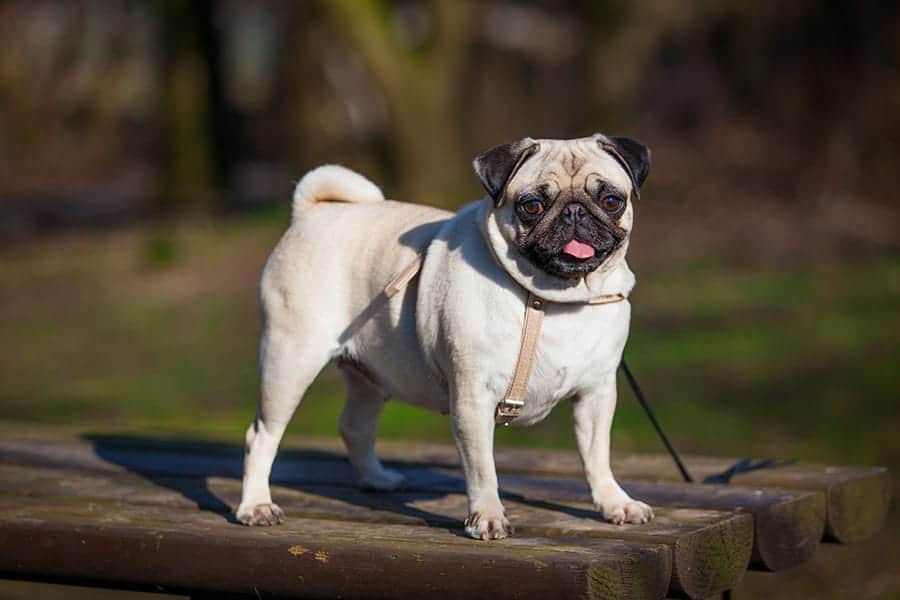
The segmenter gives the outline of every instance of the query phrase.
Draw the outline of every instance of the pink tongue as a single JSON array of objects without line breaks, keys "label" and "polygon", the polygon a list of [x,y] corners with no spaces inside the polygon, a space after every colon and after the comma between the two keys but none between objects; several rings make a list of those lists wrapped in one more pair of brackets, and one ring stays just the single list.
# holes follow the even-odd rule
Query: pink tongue
[{"label": "pink tongue", "polygon": [[595,251],[593,247],[587,244],[581,242],[575,239],[573,239],[565,245],[563,249],[563,252],[579,259],[587,259],[592,257],[595,255]]}]

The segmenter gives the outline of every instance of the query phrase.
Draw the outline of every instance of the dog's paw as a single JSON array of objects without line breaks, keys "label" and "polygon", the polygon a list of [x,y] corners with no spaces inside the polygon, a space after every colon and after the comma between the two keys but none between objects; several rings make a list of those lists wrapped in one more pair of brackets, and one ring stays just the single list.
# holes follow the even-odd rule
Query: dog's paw
[{"label": "dog's paw", "polygon": [[620,525],[625,523],[638,524],[646,523],[652,520],[654,516],[652,508],[645,503],[626,497],[623,500],[602,505],[598,505],[598,509],[606,520],[613,524]]},{"label": "dog's paw", "polygon": [[484,540],[489,540],[502,539],[510,536],[514,534],[514,529],[502,511],[498,513],[492,514],[484,513],[476,511],[469,515],[465,522],[465,528],[466,534],[475,539]]},{"label": "dog's paw", "polygon": [[245,525],[252,526],[268,526],[280,524],[284,518],[284,512],[279,506],[273,503],[265,503],[247,507],[239,507],[236,513],[236,517],[239,522]]},{"label": "dog's paw", "polygon": [[405,476],[398,472],[385,469],[381,469],[379,472],[366,474],[359,481],[359,485],[362,489],[370,491],[395,491],[400,489],[405,485],[406,481]]}]

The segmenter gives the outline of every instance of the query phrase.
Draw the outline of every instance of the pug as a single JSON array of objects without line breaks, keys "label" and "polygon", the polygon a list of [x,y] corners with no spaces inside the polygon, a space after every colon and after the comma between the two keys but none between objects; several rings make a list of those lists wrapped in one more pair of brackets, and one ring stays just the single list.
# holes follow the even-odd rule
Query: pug
[{"label": "pug", "polygon": [[[501,539],[513,533],[500,499],[492,449],[497,409],[509,388],[520,352],[526,300],[538,299],[544,314],[522,395],[523,404],[509,422],[525,426],[540,422],[563,399],[572,402],[575,436],[598,515],[613,523],[644,523],[654,518],[651,507],[629,496],[614,479],[609,462],[610,430],[616,399],[616,373],[628,335],[631,308],[627,298],[636,280],[625,259],[634,217],[634,202],[649,171],[649,149],[635,140],[598,134],[574,140],[524,139],[492,148],[474,159],[474,169],[488,194],[454,214],[427,206],[386,200],[378,187],[361,175],[340,166],[325,165],[307,173],[295,188],[291,225],[268,259],[261,278],[262,332],[260,347],[261,396],[256,417],[247,431],[242,497],[235,517],[247,526],[280,524],[284,513],[271,499],[268,479],[280,440],[306,389],[325,365],[335,360],[346,382],[346,401],[338,426],[360,485],[371,490],[396,490],[405,483],[402,474],[384,468],[375,452],[376,423],[387,399],[395,398],[449,415],[465,476],[468,505],[465,533],[476,539]],[[596,297],[623,301],[594,303]]]}]

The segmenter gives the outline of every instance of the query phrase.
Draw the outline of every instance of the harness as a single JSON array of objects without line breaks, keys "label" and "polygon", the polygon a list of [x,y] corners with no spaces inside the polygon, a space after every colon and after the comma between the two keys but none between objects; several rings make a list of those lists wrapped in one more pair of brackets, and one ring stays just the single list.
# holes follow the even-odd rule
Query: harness
[{"label": "harness", "polygon": [[[527,290],[525,309],[519,349],[512,377],[503,398],[498,404],[495,411],[495,424],[508,426],[510,422],[519,416],[525,404],[525,397],[532,370],[547,301]],[[384,289],[385,294],[389,299],[405,288],[420,272],[424,257],[420,254],[396,276]],[[626,295],[619,293],[591,297],[584,304],[595,305],[608,304],[626,300]]]}]

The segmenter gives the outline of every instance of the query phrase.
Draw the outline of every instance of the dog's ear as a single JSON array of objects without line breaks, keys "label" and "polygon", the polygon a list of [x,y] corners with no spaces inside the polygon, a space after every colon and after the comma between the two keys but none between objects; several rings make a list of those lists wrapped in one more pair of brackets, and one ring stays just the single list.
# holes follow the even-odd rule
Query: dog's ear
[{"label": "dog's ear", "polygon": [[498,207],[502,204],[507,184],[526,160],[540,150],[540,145],[531,138],[525,138],[516,142],[496,146],[477,156],[473,162],[474,168],[487,192],[493,199]]},{"label": "dog's ear", "polygon": [[649,173],[650,161],[650,149],[638,141],[626,137],[606,136],[602,134],[595,134],[594,137],[599,145],[619,162],[629,175],[635,192],[635,196],[639,196],[639,191]]}]

